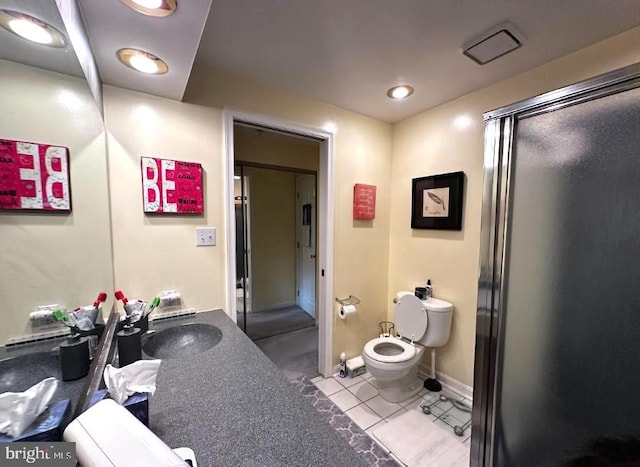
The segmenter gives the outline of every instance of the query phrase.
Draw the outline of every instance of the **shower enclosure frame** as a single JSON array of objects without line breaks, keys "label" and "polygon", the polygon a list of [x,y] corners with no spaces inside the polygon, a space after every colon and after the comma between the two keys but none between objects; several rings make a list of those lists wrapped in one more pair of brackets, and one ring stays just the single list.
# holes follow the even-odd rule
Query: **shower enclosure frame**
[{"label": "shower enclosure frame", "polygon": [[510,173],[512,165],[512,148],[518,119],[552,111],[634,88],[640,87],[640,62],[608,73],[485,113],[484,160],[484,174],[478,294],[471,449],[471,466],[494,466],[495,433],[501,369],[499,365],[504,337],[504,310],[501,306],[504,301],[504,279],[506,271],[505,246],[508,238],[510,187]]}]

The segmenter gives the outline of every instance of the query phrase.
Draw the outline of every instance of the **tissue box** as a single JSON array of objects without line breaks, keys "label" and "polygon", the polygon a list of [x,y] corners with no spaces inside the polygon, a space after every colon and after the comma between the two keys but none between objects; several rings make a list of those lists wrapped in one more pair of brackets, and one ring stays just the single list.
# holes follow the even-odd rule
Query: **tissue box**
[{"label": "tissue box", "polygon": [[71,404],[69,399],[64,399],[53,404],[44,412],[28,427],[26,431],[16,438],[12,438],[0,433],[0,442],[32,442],[49,441],[53,442],[58,441],[62,441],[62,434],[71,417]]},{"label": "tissue box", "polygon": [[[146,426],[149,426],[148,394],[144,393],[136,393],[128,398],[123,405],[126,409]],[[91,400],[90,405],[91,406],[108,396],[108,392],[106,389],[102,389],[95,392]]]},{"label": "tissue box", "polygon": [[347,370],[347,375],[350,377],[355,377],[360,375],[364,373],[366,369],[364,362],[361,356],[360,356],[347,360],[346,364]]}]

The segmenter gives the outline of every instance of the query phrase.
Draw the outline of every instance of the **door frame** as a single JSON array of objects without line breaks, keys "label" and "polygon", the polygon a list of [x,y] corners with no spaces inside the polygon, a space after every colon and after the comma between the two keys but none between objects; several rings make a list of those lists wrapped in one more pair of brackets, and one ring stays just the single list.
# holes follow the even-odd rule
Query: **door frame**
[{"label": "door frame", "polygon": [[318,226],[316,276],[318,287],[316,314],[319,334],[318,347],[318,371],[324,376],[330,376],[333,371],[333,273],[334,197],[333,193],[334,173],[334,134],[324,129],[300,124],[264,115],[245,112],[225,107],[223,111],[223,149],[225,156],[224,198],[227,236],[226,254],[227,264],[226,272],[227,288],[226,307],[227,313],[233,321],[237,322],[237,314],[235,298],[235,225],[233,177],[234,173],[234,124],[241,123],[255,125],[297,136],[308,137],[318,140],[320,145],[319,166],[317,181],[317,200]]},{"label": "door frame", "polygon": [[506,243],[508,238],[510,189],[510,172],[512,161],[512,147],[518,119],[542,113],[555,111],[564,107],[599,98],[640,86],[640,62],[632,65],[485,113],[484,158],[484,180],[481,225],[475,356],[470,466],[493,466],[495,461],[494,455],[497,406],[500,388],[502,344],[504,336],[504,279],[507,266]]}]

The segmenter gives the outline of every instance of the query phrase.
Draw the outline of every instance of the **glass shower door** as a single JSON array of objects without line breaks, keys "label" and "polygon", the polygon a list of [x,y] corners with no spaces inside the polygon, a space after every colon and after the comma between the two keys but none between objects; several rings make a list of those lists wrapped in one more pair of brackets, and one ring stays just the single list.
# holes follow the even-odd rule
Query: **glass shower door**
[{"label": "glass shower door", "polygon": [[493,385],[488,394],[487,451],[478,465],[521,466],[582,465],[588,459],[601,458],[605,462],[626,457],[640,463],[640,330],[640,88],[627,85],[618,92],[582,97],[575,101],[510,116],[514,131],[510,141],[505,141],[501,178],[505,194],[501,204],[504,214],[503,257],[496,253],[494,267],[501,272],[500,297],[494,297],[495,362]]}]

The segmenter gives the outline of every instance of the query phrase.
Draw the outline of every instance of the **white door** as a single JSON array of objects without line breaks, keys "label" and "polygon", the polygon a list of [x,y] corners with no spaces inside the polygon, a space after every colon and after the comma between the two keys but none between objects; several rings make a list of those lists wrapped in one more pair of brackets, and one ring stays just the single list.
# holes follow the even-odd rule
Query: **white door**
[{"label": "white door", "polygon": [[297,295],[296,300],[298,305],[311,316],[315,318],[316,272],[316,176],[304,174],[296,176],[296,252],[297,274]]}]

